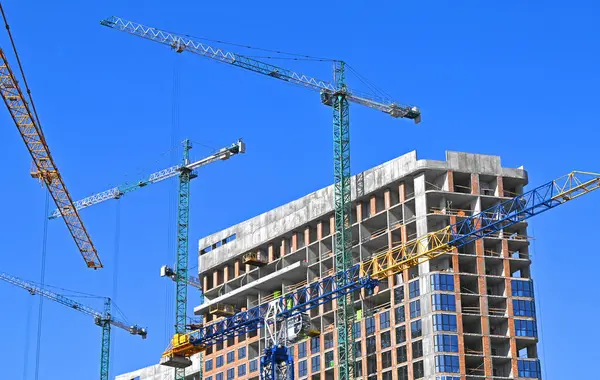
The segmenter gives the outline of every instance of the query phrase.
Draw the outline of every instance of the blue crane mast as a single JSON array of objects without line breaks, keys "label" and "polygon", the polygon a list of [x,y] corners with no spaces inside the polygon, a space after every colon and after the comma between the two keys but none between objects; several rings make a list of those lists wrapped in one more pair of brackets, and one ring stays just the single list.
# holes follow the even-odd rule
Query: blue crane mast
[{"label": "blue crane mast", "polygon": [[104,298],[104,310],[101,312],[83,304],[73,300],[65,296],[54,292],[46,288],[5,273],[0,273],[0,279],[11,284],[27,290],[32,295],[38,295],[93,317],[94,323],[102,328],[101,352],[100,369],[100,380],[109,380],[110,356],[110,344],[111,326],[115,326],[128,332],[133,335],[138,335],[145,339],[147,335],[147,330],[136,325],[131,325],[115,318],[112,313],[112,302],[110,298]]}]

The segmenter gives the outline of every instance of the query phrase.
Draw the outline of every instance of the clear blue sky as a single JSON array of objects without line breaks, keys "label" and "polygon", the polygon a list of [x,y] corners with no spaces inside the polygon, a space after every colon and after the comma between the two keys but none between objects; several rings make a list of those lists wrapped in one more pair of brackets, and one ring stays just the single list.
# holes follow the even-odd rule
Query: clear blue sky
[{"label": "clear blue sky", "polygon": [[[597,93],[600,86],[597,20],[598,8],[594,1],[562,2],[558,1],[448,2],[387,1],[373,2],[229,2],[101,1],[90,4],[78,1],[30,2],[8,0],[4,3],[52,152],[73,196],[77,199],[170,164],[171,141],[187,137],[216,149],[244,136],[249,148],[247,155],[204,168],[192,185],[191,266],[198,239],[327,185],[332,181],[331,110],[319,104],[319,94],[190,55],[176,55],[165,47],[99,26],[99,20],[113,14],[173,31],[267,48],[342,59],[402,102],[419,105],[424,115],[420,126],[357,106],[352,108],[352,165],[354,174],[415,149],[421,158],[443,159],[445,149],[500,155],[504,166],[526,166],[533,186],[575,169],[599,171]],[[172,325],[172,285],[159,276],[159,267],[173,258],[175,180],[132,193],[121,200],[120,256],[115,260],[115,200],[81,212],[106,268],[95,272],[86,268],[62,221],[52,221],[49,226],[47,283],[89,293],[114,296],[131,321],[149,327],[147,341],[118,330],[114,334],[113,375],[157,363]],[[600,261],[593,248],[600,194],[591,195],[532,220],[534,265],[543,337],[540,352],[547,379],[588,378],[592,375],[600,333],[587,324],[600,310],[594,277]],[[0,111],[3,217],[0,242],[0,270],[28,279],[39,279],[44,192],[29,176],[30,159],[4,106]],[[44,311],[40,379],[92,379],[98,376],[100,332],[90,317],[46,301]],[[0,364],[3,379],[22,379],[25,344],[29,341],[29,373],[32,380],[37,300],[20,289],[1,283]],[[291,67],[323,77],[330,76],[329,64],[283,62]],[[174,72],[178,73],[179,101],[173,102]],[[203,157],[212,150],[197,144],[193,157]],[[172,106],[178,105],[179,127],[172,122]],[[10,50],[5,32],[1,32],[0,47]],[[112,289],[115,267],[118,271],[118,289]],[[190,292],[190,306],[197,304],[197,293]],[[29,333],[26,316],[32,312]]]}]

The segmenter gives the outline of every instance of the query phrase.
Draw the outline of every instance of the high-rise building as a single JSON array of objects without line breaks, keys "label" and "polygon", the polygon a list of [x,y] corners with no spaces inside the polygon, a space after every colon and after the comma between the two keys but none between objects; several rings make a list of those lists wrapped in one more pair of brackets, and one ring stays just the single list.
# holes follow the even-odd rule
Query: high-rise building
[{"label": "high-rise building", "polygon": [[[503,231],[471,243],[384,280],[371,294],[363,290],[354,294],[354,326],[355,378],[387,380],[425,379],[429,380],[540,379],[541,373],[537,353],[537,337],[533,285],[530,274],[529,245],[526,222],[519,222]],[[414,151],[393,160],[354,176],[352,180],[353,261],[357,263],[457,221],[520,194],[527,183],[527,174],[523,168],[502,168],[499,157],[447,151],[446,161],[418,160]],[[275,299],[281,295],[334,273],[333,241],[333,190],[330,186],[202,239],[199,243],[199,273],[206,301],[193,310],[209,322]],[[311,329],[320,333],[292,345],[296,379],[327,380],[337,378],[337,336],[335,326],[335,300],[309,310]],[[265,344],[260,331],[247,336],[241,336],[209,348],[203,354],[204,380],[255,379],[259,377],[259,360]],[[117,380],[168,378],[171,369],[156,366],[119,376]],[[187,371],[191,380],[197,376],[198,361],[194,356],[194,367]]]}]

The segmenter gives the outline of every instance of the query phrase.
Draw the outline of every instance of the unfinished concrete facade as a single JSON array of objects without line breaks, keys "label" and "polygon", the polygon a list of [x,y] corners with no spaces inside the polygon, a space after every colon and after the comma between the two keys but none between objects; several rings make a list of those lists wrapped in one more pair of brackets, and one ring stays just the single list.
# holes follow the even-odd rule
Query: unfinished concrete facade
[{"label": "unfinished concrete facade", "polygon": [[[354,328],[355,378],[395,380],[417,379],[438,380],[525,379],[541,378],[537,353],[537,336],[526,222],[521,222],[500,233],[469,244],[421,265],[388,278],[370,295],[363,291],[354,295],[355,324]],[[353,177],[353,262],[359,262],[480,211],[522,192],[528,181],[524,169],[502,168],[499,157],[447,151],[446,161],[418,160],[415,152],[411,152]],[[199,245],[199,274],[205,293],[205,303],[195,308],[195,313],[209,321],[271,300],[298,287],[333,274],[333,187],[328,187],[200,240]],[[320,331],[319,335],[293,345],[296,378],[335,379],[337,361],[335,321],[335,300],[310,310],[311,326]],[[204,354],[204,376],[205,380],[258,379],[259,361],[264,343],[259,332],[211,347]],[[120,380],[132,380],[132,373],[116,378]],[[160,378],[137,375],[141,380]],[[189,370],[191,380],[197,371]]]}]

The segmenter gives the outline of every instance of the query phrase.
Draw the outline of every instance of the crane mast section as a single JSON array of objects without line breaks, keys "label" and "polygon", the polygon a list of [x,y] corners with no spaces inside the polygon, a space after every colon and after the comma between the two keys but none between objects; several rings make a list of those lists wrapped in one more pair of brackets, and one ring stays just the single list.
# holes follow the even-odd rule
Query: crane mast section
[{"label": "crane mast section", "polygon": [[[73,202],[59,171],[52,157],[41,130],[35,119],[12,71],[4,53],[0,48],[0,93],[29,151],[37,170],[31,175],[44,181],[57,207],[62,210],[74,210]],[[65,222],[74,240],[88,267],[95,269],[102,268],[102,264],[98,256],[97,251],[77,211],[72,211],[65,215]]]},{"label": "crane mast section", "polygon": [[[430,233],[367,261],[354,265],[348,270],[326,278],[281,296],[280,300],[284,305],[281,317],[287,318],[363,288],[372,289],[378,284],[379,280],[414,266],[481,238],[498,232],[505,228],[520,222],[584,195],[600,189],[600,173],[574,171],[566,175],[460,221],[435,232]],[[191,356],[207,347],[239,335],[247,334],[261,327],[268,304],[264,304],[220,320],[189,333],[167,349],[163,356]],[[345,283],[343,288],[336,287],[341,283]]]},{"label": "crane mast section", "polygon": [[[175,165],[151,174],[147,177],[143,178],[136,182],[130,182],[90,196],[74,202],[74,208],[78,210],[92,206],[110,199],[118,199],[125,194],[141,188],[179,175],[183,169],[194,170],[220,160],[225,160],[233,155],[244,152],[245,148],[245,143],[240,140],[226,148],[221,148],[218,152],[200,160],[191,163],[187,165]],[[50,214],[49,219],[55,219],[62,216],[61,210],[56,209]],[[69,208],[62,213],[69,213]]]},{"label": "crane mast section", "polygon": [[[113,16],[99,22],[102,25],[143,38],[169,46],[179,53],[186,51],[217,61],[225,63],[251,71],[321,92],[321,99],[324,104],[331,105],[331,100],[336,92],[336,85],[328,81],[316,78],[284,68],[267,63],[242,55],[234,53],[199,42],[188,37],[168,32]],[[417,107],[406,106],[394,101],[349,89],[345,89],[347,100],[387,113],[394,117],[400,117],[412,119],[418,123],[421,119],[420,112]]]}]

